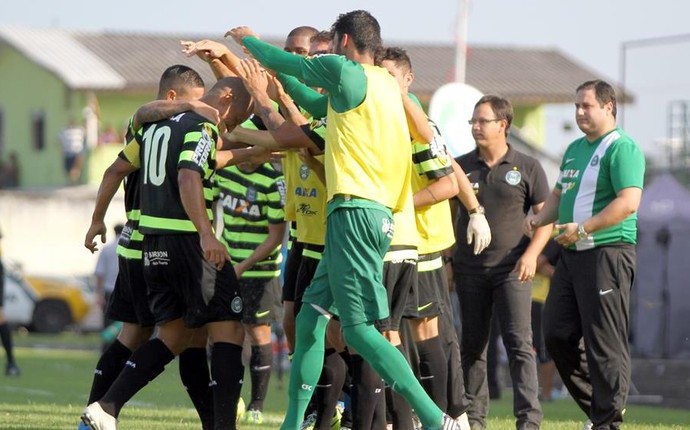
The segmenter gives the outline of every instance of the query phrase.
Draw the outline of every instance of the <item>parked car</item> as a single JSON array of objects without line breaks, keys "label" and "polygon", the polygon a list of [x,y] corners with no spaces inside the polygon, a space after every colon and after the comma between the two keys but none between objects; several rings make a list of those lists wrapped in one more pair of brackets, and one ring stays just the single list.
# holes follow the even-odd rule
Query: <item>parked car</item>
[{"label": "parked car", "polygon": [[80,324],[89,312],[91,306],[89,301],[76,281],[72,282],[58,279],[39,277],[24,277],[17,271],[5,266],[5,281],[4,312],[7,320],[11,325],[27,327],[31,331],[47,333],[58,333],[73,325]]}]

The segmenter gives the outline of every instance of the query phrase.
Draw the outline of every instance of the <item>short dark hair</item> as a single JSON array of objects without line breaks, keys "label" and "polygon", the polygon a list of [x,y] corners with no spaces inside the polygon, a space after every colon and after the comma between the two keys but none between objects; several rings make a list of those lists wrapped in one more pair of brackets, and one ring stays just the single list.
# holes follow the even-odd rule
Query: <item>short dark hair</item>
[{"label": "short dark hair", "polygon": [[173,90],[179,93],[183,93],[191,88],[204,88],[205,86],[203,79],[197,71],[187,66],[178,64],[168,67],[161,76],[159,83],[158,98],[160,99],[164,98],[168,90]]},{"label": "short dark hair", "polygon": [[320,31],[313,35],[310,39],[310,43],[314,43],[318,42],[329,43],[333,40],[333,35],[331,31],[327,31],[323,30],[325,31]]},{"label": "short dark hair", "polygon": [[398,47],[388,47],[377,50],[375,57],[375,64],[380,66],[383,61],[392,61],[399,67],[403,68],[407,72],[412,72],[412,65],[411,60],[405,49]]},{"label": "short dark hair", "polygon": [[595,97],[601,107],[610,102],[612,103],[612,114],[614,118],[616,118],[617,112],[617,107],[616,96],[614,88],[607,82],[599,79],[587,81],[577,87],[576,93],[586,89],[593,89],[595,93]]},{"label": "short dark hair", "polygon": [[307,36],[311,38],[312,37],[319,32],[316,28],[309,26],[299,26],[290,31],[287,37]]},{"label": "short dark hair", "polygon": [[362,53],[367,52],[375,54],[382,44],[380,26],[378,22],[368,11],[360,10],[355,10],[344,14],[340,14],[331,27],[331,32],[335,35],[336,33],[340,35],[348,34],[352,40],[358,52]]},{"label": "short dark hair", "polygon": [[508,131],[512,123],[513,115],[513,107],[509,100],[499,96],[493,95],[484,95],[475,105],[475,109],[479,106],[486,103],[490,105],[496,119],[506,120],[507,124],[505,132],[506,136],[508,135]]}]

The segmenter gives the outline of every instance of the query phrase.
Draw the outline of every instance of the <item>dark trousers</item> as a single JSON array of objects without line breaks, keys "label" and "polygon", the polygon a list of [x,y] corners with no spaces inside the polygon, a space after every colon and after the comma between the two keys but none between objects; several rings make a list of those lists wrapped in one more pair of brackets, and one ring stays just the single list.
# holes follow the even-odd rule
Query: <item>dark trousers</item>
[{"label": "dark trousers", "polygon": [[467,395],[472,402],[468,415],[471,422],[475,422],[486,428],[489,398],[487,379],[487,347],[489,338],[492,309],[498,314],[503,340],[508,357],[510,373],[513,385],[514,401],[513,410],[517,420],[517,428],[539,427],[543,416],[538,399],[538,382],[535,355],[532,346],[531,317],[531,283],[521,283],[514,272],[489,273],[478,275],[455,275],[456,287],[460,302],[462,326],[461,351]]},{"label": "dark trousers", "polygon": [[631,377],[631,363],[628,339],[630,290],[633,282],[635,269],[635,248],[631,245],[601,247],[585,251],[563,251],[551,283],[551,288],[544,308],[543,325],[546,347],[553,358],[560,375],[572,396],[580,407],[592,420],[594,429],[618,429],[623,421],[622,412],[626,404]]},{"label": "dark trousers", "polygon": [[441,337],[444,351],[448,365],[448,383],[447,387],[448,401],[448,408],[445,412],[455,419],[470,408],[470,402],[465,392],[464,378],[461,359],[460,346],[456,330],[453,321],[453,310],[451,304],[448,282],[443,277],[444,282],[439,283],[437,287],[440,300],[440,307],[441,313],[438,318],[438,324],[439,334]]}]

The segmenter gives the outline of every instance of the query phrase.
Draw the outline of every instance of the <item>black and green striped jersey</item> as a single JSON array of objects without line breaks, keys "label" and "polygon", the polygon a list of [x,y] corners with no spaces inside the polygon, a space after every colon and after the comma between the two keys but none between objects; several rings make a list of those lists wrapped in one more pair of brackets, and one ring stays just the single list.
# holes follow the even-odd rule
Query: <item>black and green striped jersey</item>
[{"label": "black and green striped jersey", "polygon": [[[286,189],[283,175],[269,163],[264,163],[252,172],[245,172],[236,166],[231,166],[217,172],[215,179],[216,191],[223,210],[223,238],[233,263],[241,262],[250,256],[258,246],[265,241],[269,233],[269,224],[284,223],[284,209]],[[265,260],[256,264],[243,273],[243,277],[266,278],[279,276],[282,257],[280,244]]]},{"label": "black and green striped jersey", "polygon": [[[142,246],[143,236],[139,230],[140,209],[139,202],[139,176],[140,170],[136,170],[128,175],[124,181],[124,202],[127,221],[118,242],[117,250],[117,254],[122,257],[132,259],[142,259]],[[134,117],[130,117],[125,137],[125,145],[136,137],[132,126]]]},{"label": "black and green striped jersey", "polygon": [[143,129],[123,151],[122,156],[136,166],[140,166],[140,174],[139,178],[141,215],[139,224],[142,234],[168,234],[195,233],[196,229],[183,207],[178,186],[178,170],[183,168],[197,171],[202,178],[204,198],[209,219],[212,223],[213,181],[218,130],[216,126],[194,112],[185,112],[167,119],[145,125]]}]

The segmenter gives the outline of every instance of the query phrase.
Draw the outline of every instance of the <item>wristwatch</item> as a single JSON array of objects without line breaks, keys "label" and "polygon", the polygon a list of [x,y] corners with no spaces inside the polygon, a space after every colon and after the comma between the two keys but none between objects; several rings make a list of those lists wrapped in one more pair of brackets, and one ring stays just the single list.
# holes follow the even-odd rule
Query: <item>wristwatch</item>
[{"label": "wristwatch", "polygon": [[581,240],[585,240],[588,238],[589,234],[589,233],[586,232],[584,225],[584,223],[579,223],[577,229],[578,239]]},{"label": "wristwatch", "polygon": [[470,215],[475,214],[485,214],[485,210],[483,206],[481,205],[480,205],[475,208],[469,210],[468,212]]}]

